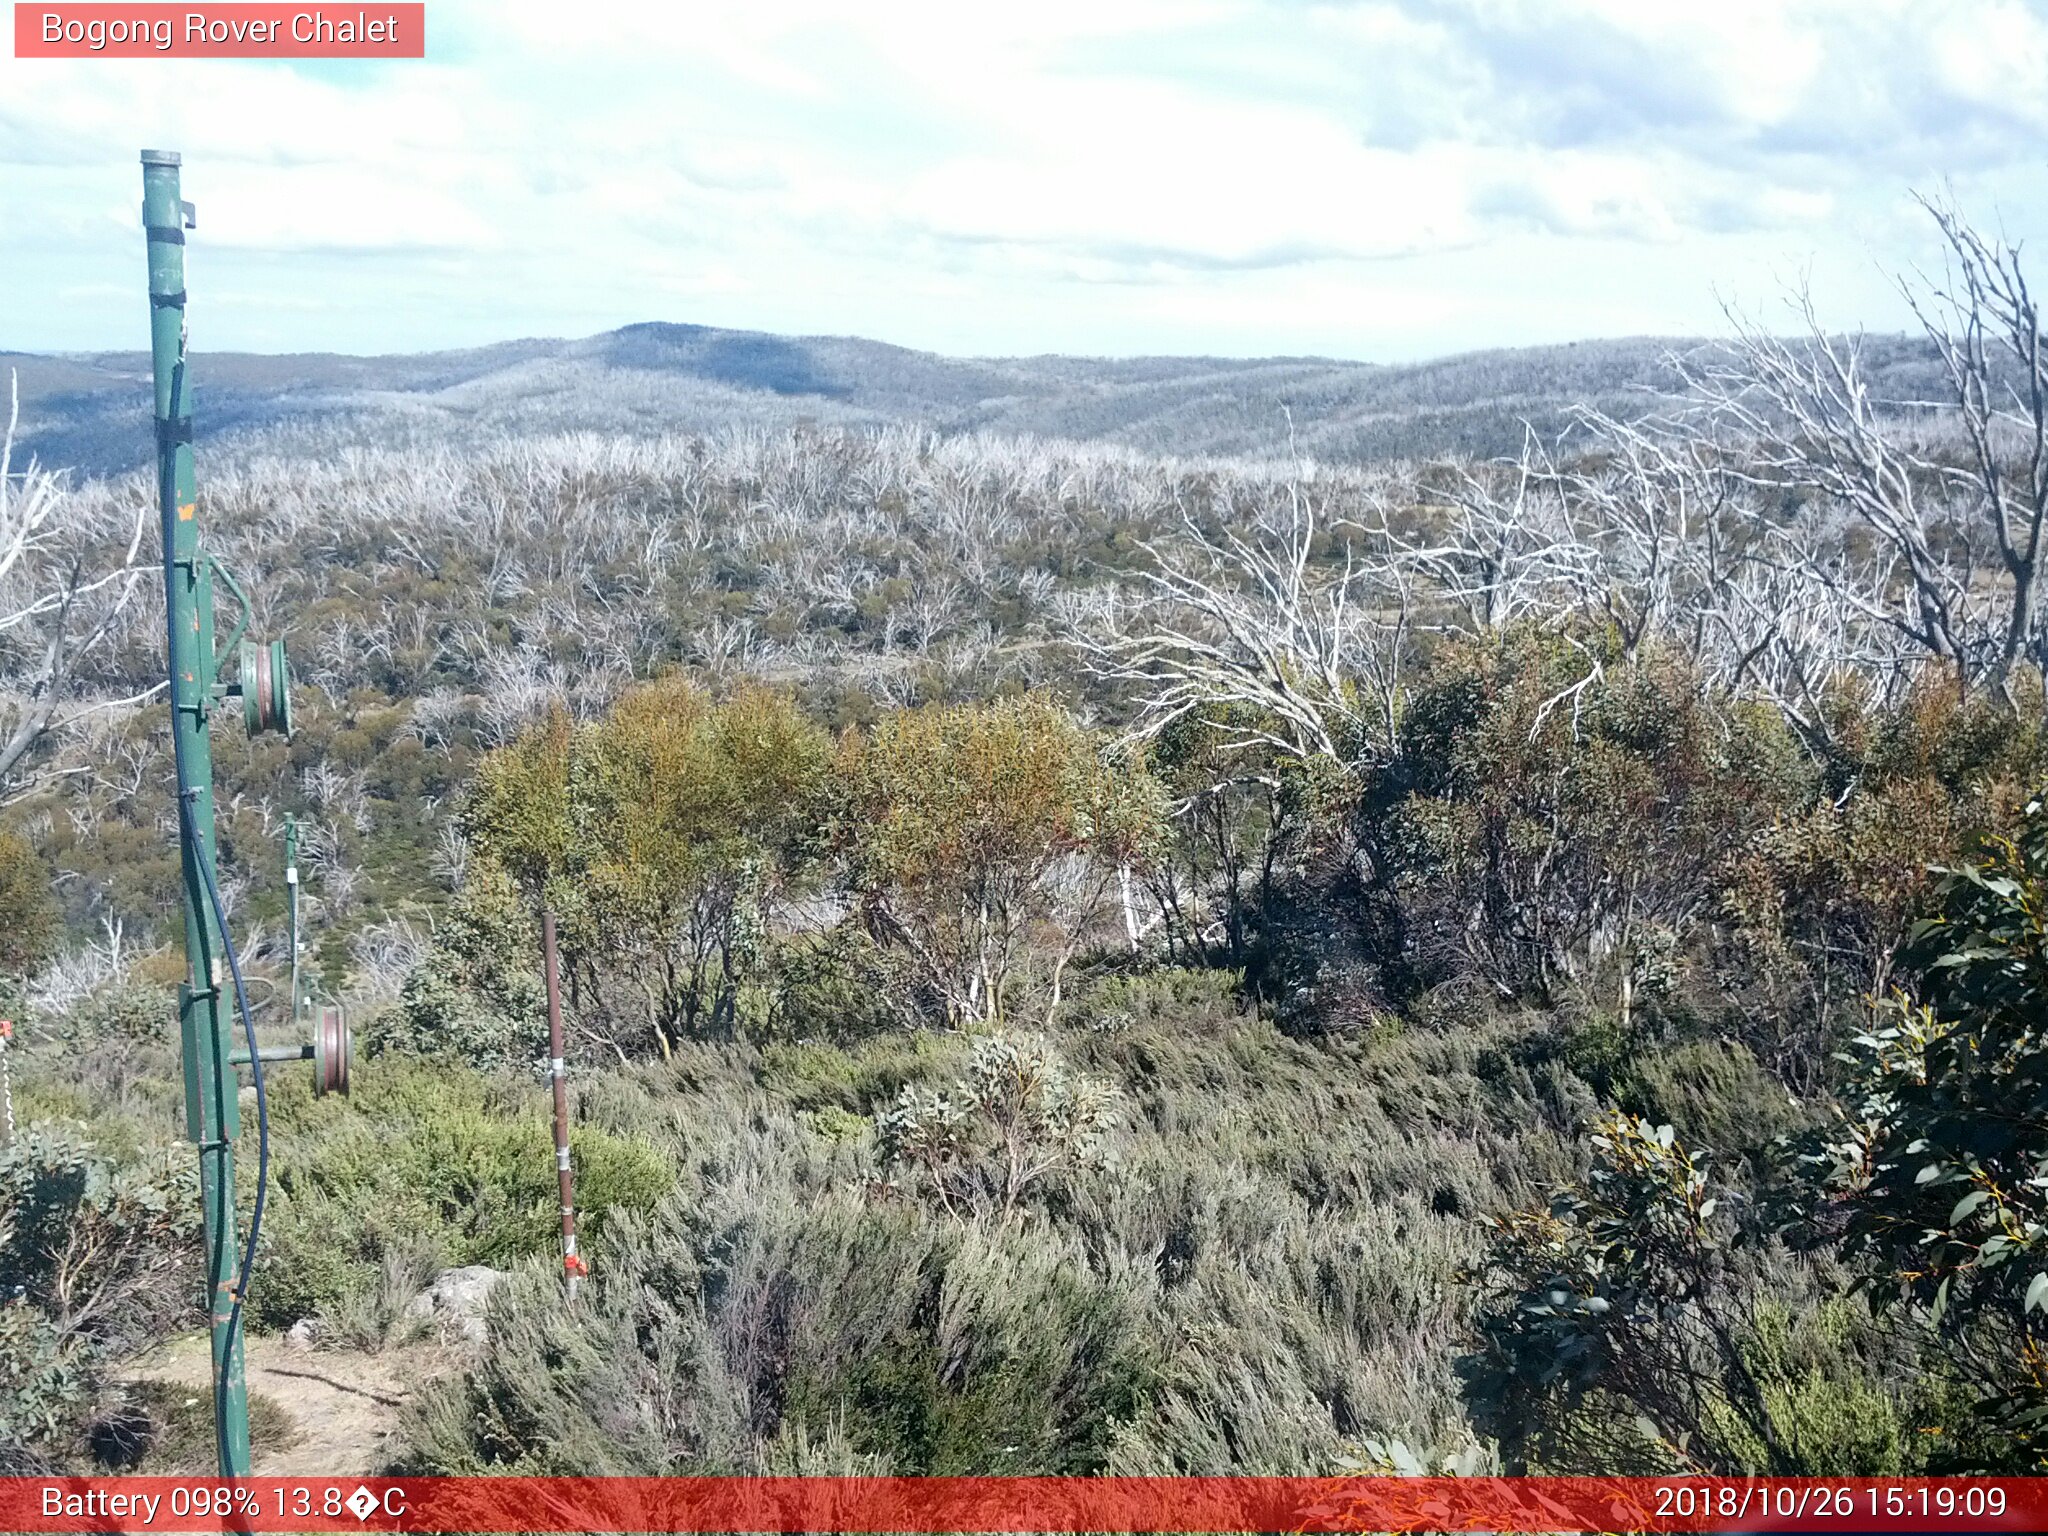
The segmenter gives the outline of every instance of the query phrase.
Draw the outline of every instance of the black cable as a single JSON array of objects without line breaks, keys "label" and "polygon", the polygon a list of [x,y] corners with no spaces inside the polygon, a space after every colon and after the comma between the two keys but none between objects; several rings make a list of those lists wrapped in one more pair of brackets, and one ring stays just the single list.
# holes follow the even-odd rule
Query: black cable
[{"label": "black cable", "polygon": [[[235,988],[237,1004],[244,1027],[257,1103],[258,1139],[258,1174],[249,1232],[234,1292],[227,1332],[227,1351],[232,1352],[253,1267],[266,1201],[270,1149],[264,1064],[259,1055],[252,1010],[247,999],[245,983],[214,873],[204,857],[197,860],[221,936]],[[196,826],[189,802],[180,794],[187,831],[197,847]]]},{"label": "black cable", "polygon": [[[174,555],[176,486],[174,454],[166,454],[160,467],[160,507],[166,588],[167,663],[171,673],[172,739],[181,831],[201,875],[229,965],[249,1051],[257,1104],[258,1138],[258,1174],[250,1227],[232,1297],[222,1356],[215,1371],[216,1432],[220,1444],[225,1445],[225,1396],[218,1366],[231,1356],[240,1330],[243,1306],[251,1276],[266,1202],[270,1151],[266,1084],[245,983],[216,879],[199,841],[196,820],[185,784],[184,754],[176,716],[176,620],[170,595],[177,576]],[[178,419],[185,365],[182,353],[172,372],[169,417]],[[209,1311],[212,1263],[209,1258]]]}]

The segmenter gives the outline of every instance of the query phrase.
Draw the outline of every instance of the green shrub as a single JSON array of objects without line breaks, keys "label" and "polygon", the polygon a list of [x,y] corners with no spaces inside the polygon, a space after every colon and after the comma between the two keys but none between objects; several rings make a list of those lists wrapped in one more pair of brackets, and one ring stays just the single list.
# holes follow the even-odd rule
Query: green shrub
[{"label": "green shrub", "polygon": [[117,1165],[73,1135],[31,1125],[16,1143],[0,1148],[0,1446],[21,1446],[24,1459],[62,1460],[106,1371],[167,1331],[194,1320],[200,1295],[197,1187],[190,1162],[157,1156]]},{"label": "green shrub", "polygon": [[[1605,1434],[1621,1403],[1634,1410],[1641,1430],[1621,1433],[1652,1466],[1791,1472],[1800,1470],[1750,1373],[1734,1323],[1742,1284],[1732,1240],[1734,1213],[1722,1192],[1711,1186],[1705,1161],[1676,1140],[1672,1128],[1614,1114],[1593,1137],[1595,1163],[1583,1182],[1560,1191],[1547,1209],[1493,1217],[1474,1375],[1478,1397],[1513,1469],[1570,1452],[1576,1434]],[[1752,1467],[1739,1458],[1752,1441],[1762,1458]]]},{"label": "green shrub", "polygon": [[888,1314],[869,1321],[840,1311],[820,1333],[821,1355],[797,1351],[784,1412],[807,1424],[845,1423],[851,1446],[904,1472],[926,1475],[1081,1475],[1102,1469],[1116,1426],[1136,1416],[1151,1378],[1141,1317],[1128,1286],[1104,1281],[1044,1243],[1003,1245],[973,1230],[957,1246],[937,1242],[912,1269],[897,1243],[865,1255],[898,1277],[906,1292]]},{"label": "green shrub", "polygon": [[55,1469],[68,1441],[80,1427],[94,1390],[94,1378],[84,1339],[66,1335],[43,1310],[23,1296],[0,1300],[0,1475],[23,1475]]},{"label": "green shrub", "polygon": [[112,1042],[176,1041],[178,1028],[174,989],[124,976],[95,989],[62,1016],[44,1021],[41,1033],[79,1048],[93,1049]]},{"label": "green shrub", "polygon": [[[273,1089],[275,1205],[266,1226],[279,1261],[260,1276],[251,1303],[267,1326],[333,1308],[376,1287],[383,1264],[427,1240],[439,1263],[506,1265],[522,1257],[555,1252],[560,1240],[550,1109],[541,1086],[495,1081],[466,1068],[393,1056],[358,1077],[351,1101],[317,1100],[294,1078]],[[651,1207],[674,1184],[674,1169],[652,1148],[584,1123],[571,1129],[580,1230],[599,1253],[612,1214]]]},{"label": "green shrub", "polygon": [[372,1051],[393,1050],[440,1056],[486,1068],[527,1065],[547,1054],[544,990],[539,971],[538,928],[506,875],[487,866],[477,871],[448,909],[424,961],[403,983],[398,1007],[381,1016],[365,1038]]},{"label": "green shrub", "polygon": [[1640,1033],[1618,1014],[1597,1009],[1565,1024],[1561,1055],[1563,1062],[1578,1075],[1603,1094],[1613,1093],[1617,1081],[1625,1079],[1631,1063],[1645,1045]]},{"label": "green shrub", "polygon": [[841,922],[822,933],[768,939],[763,945],[758,969],[739,987],[735,1001],[737,1033],[752,1040],[830,1040],[850,1042],[870,1039],[914,1021],[914,1013],[904,1006],[896,990],[899,969],[894,959],[855,925]]},{"label": "green shrub", "polygon": [[[1768,1419],[1783,1438],[1790,1459],[1831,1476],[1878,1476],[1923,1471],[1930,1440],[1918,1431],[1927,1426],[1909,1397],[1887,1388],[1870,1368],[1871,1357],[1899,1348],[1894,1334],[1848,1297],[1835,1294],[1796,1308],[1774,1300],[1757,1307],[1745,1338],[1745,1359],[1762,1387]],[[1764,1460],[1762,1449],[1724,1409],[1715,1430],[1744,1446],[1743,1457],[1754,1465]]]},{"label": "green shrub", "polygon": [[309,1194],[295,1198],[279,1190],[271,1195],[245,1313],[251,1329],[276,1331],[332,1310],[374,1281],[376,1266],[364,1252],[365,1239],[350,1235],[363,1224],[361,1215],[338,1201]]},{"label": "green shrub", "polygon": [[817,1110],[833,1107],[860,1114],[872,1114],[888,1107],[907,1086],[920,1085],[956,1068],[966,1055],[965,1042],[923,1032],[885,1035],[846,1045],[815,1043],[773,1043],[761,1049],[753,1075],[764,1089],[800,1110]]},{"label": "green shrub", "polygon": [[1616,1100],[1623,1108],[1654,1123],[1671,1123],[1687,1144],[1711,1147],[1728,1156],[1761,1156],[1772,1143],[1808,1122],[1809,1115],[1740,1043],[1716,1041],[1687,1041],[1660,1047],[1644,1046],[1630,1053],[1614,1089]]},{"label": "green shrub", "polygon": [[62,935],[61,912],[53,891],[53,871],[26,841],[15,833],[0,831],[0,975],[17,978],[33,975],[53,953]]},{"label": "green shrub", "polygon": [[1896,1331],[1845,1301],[1841,1277],[1828,1265],[1801,1264],[1774,1242],[1765,1213],[1665,1126],[1615,1113],[1595,1133],[1592,1169],[1542,1209],[1493,1218],[1478,1320],[1480,1348],[1467,1364],[1475,1406],[1512,1470],[1876,1475],[1918,1472],[1926,1464],[1925,1405]]},{"label": "green shrub", "polygon": [[501,1470],[655,1474],[754,1471],[784,1454],[778,1447],[839,1438],[870,1467],[902,1473],[1085,1473],[1102,1467],[1115,1424],[1138,1411],[1148,1377],[1139,1286],[1097,1276],[1077,1251],[1043,1235],[935,1226],[908,1210],[835,1201],[803,1209],[778,1202],[728,1222],[706,1223],[677,1207],[622,1225],[611,1259],[592,1278],[586,1307],[569,1313],[546,1284],[518,1283],[493,1313],[485,1356],[463,1379],[431,1388],[407,1414],[405,1469],[432,1474]]},{"label": "green shrub", "polygon": [[1114,1034],[1137,1028],[1159,1028],[1206,1033],[1233,1027],[1249,1007],[1243,992],[1244,977],[1238,970],[1168,967],[1111,975],[1081,996],[1077,1002],[1075,1022],[1088,1032]]},{"label": "green shrub", "polygon": [[1720,869],[1776,811],[1804,805],[1811,790],[1796,739],[1779,717],[1709,698],[1686,659],[1670,653],[1624,662],[1608,636],[1579,639],[1530,626],[1448,646],[1435,656],[1403,712],[1394,763],[1374,783],[1361,810],[1359,833],[1375,866],[1372,900],[1386,908],[1367,924],[1401,946],[1388,960],[1411,991],[1468,973],[1507,994],[1551,1000],[1570,987],[1596,986],[1623,1008],[1639,952],[1688,922],[1714,891]]},{"label": "green shrub", "polygon": [[839,1142],[857,1141],[873,1129],[873,1121],[867,1117],[855,1114],[836,1105],[829,1105],[821,1109],[800,1112],[798,1117],[801,1123],[818,1135],[830,1141]]},{"label": "green shrub", "polygon": [[1147,860],[1160,834],[1164,798],[1150,775],[1044,695],[893,713],[864,738],[849,733],[839,755],[841,838],[848,856],[848,879],[868,931],[899,956],[921,1005],[950,1025],[1003,1025],[1026,981],[1038,989],[1031,1010],[1048,1023],[1058,1010],[1066,965],[1101,912],[1117,874]]},{"label": "green shrub", "polygon": [[12,1146],[0,1147],[0,1296],[22,1298],[44,1310],[65,1337],[80,1337],[107,1351],[136,1348],[167,1321],[187,1315],[197,1299],[197,1286],[189,1293],[199,1216],[196,1174],[188,1157],[157,1153],[129,1165],[112,1164],[90,1145],[63,1131],[31,1126]]},{"label": "green shrub", "polygon": [[[147,1476],[211,1475],[217,1467],[213,1405],[210,1392],[195,1393],[182,1383],[146,1380],[123,1384],[118,1394],[97,1413],[85,1436],[97,1465]],[[275,1400],[258,1390],[248,1393],[250,1442],[257,1456],[292,1445],[299,1436],[292,1419]]]},{"label": "green shrub", "polygon": [[906,1085],[893,1105],[875,1119],[877,1146],[886,1171],[914,1191],[932,1197],[948,1214],[964,1221],[971,1212],[1006,1221],[1019,1212],[1020,1203],[1044,1181],[1106,1165],[1107,1139],[1119,1122],[1113,1086],[1071,1071],[1043,1038],[990,1035],[975,1039],[966,1074],[950,1089],[935,1092]]},{"label": "green shrub", "polygon": [[1923,999],[1895,998],[1857,1042],[1859,1071],[1850,1107],[1817,1159],[1830,1177],[1820,1220],[1846,1205],[1849,1221],[1842,1243],[1877,1298],[1913,1313],[1944,1342],[1939,1355],[1976,1390],[1991,1421],[2009,1437],[2002,1459],[2031,1471],[2048,1464],[2048,1200],[2048,800],[2033,800],[2017,833],[1991,839],[1978,861],[1942,875],[1937,914],[1915,925],[1904,957]]}]

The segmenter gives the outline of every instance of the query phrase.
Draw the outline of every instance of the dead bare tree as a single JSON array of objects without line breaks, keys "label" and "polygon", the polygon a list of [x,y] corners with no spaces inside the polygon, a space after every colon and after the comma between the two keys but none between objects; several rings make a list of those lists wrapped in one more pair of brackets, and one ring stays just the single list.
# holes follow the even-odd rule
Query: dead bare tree
[{"label": "dead bare tree", "polygon": [[1599,576],[1599,552],[1574,529],[1562,479],[1551,452],[1526,429],[1523,449],[1518,458],[1473,469],[1460,464],[1450,486],[1425,492],[1425,499],[1444,515],[1439,523],[1420,533],[1404,534],[1383,520],[1377,531],[1400,561],[1428,586],[1437,604],[1455,615],[1454,627],[1465,632],[1498,628],[1533,616],[1556,618]]},{"label": "dead bare tree", "polygon": [[1180,539],[1143,544],[1154,565],[1142,574],[1138,600],[1117,609],[1104,628],[1078,636],[1090,673],[1140,690],[1140,735],[1150,736],[1193,711],[1219,709],[1215,726],[1230,747],[1266,746],[1294,758],[1348,765],[1389,750],[1403,636],[1411,614],[1391,563],[1368,551],[1364,525],[1326,514],[1300,482],[1288,483],[1279,508],[1264,507],[1241,534],[1226,520],[1211,534],[1183,504]]},{"label": "dead bare tree", "polygon": [[147,509],[139,500],[125,550],[110,561],[94,561],[79,533],[58,516],[66,501],[60,481],[31,461],[24,471],[13,470],[13,448],[19,421],[19,380],[11,375],[9,418],[0,442],[0,671],[5,690],[0,702],[0,785],[22,792],[31,754],[53,734],[75,720],[96,711],[134,706],[158,690],[154,687],[120,698],[90,697],[80,683],[81,664],[113,636],[146,572],[138,561]]},{"label": "dead bare tree", "polygon": [[1833,511],[1862,527],[1875,558],[1855,558],[1843,539],[1805,574],[1871,628],[1892,630],[1907,659],[1931,660],[1952,670],[1959,686],[2007,699],[2016,666],[2048,666],[2048,627],[2041,602],[2043,537],[2048,528],[2048,360],[2042,349],[2039,311],[2025,280],[2018,246],[1982,236],[1949,204],[1922,199],[1946,246],[1945,276],[1899,283],[1943,369],[1945,390],[1933,400],[1883,398],[1872,383],[1863,338],[1828,335],[1803,287],[1792,295],[1801,334],[1780,338],[1731,311],[1736,336],[1717,361],[1679,364],[1692,388],[1720,423],[1734,427],[1751,444],[1747,473],[1755,484],[1794,499],[1797,516]]},{"label": "dead bare tree", "polygon": [[1537,470],[1563,503],[1572,543],[1591,551],[1592,559],[1563,562],[1559,579],[1574,592],[1574,609],[1583,617],[1610,627],[1625,658],[1633,661],[1654,641],[1669,638],[1702,658],[1712,649],[1714,632],[1731,590],[1752,562],[1761,533],[1749,487],[1732,470],[1741,450],[1681,418],[1654,415],[1625,421],[1592,409],[1580,409],[1557,451],[1542,453]]},{"label": "dead bare tree", "polygon": [[1731,316],[1738,332],[1723,359],[1700,367],[1690,381],[1717,414],[1751,440],[1750,476],[1760,485],[1818,496],[1861,522],[1895,559],[1900,587],[1872,608],[1870,619],[1894,626],[1922,652],[1961,668],[1968,664],[1964,614],[1970,599],[1968,570],[1957,567],[1939,546],[1936,511],[1928,494],[1939,479],[1932,463],[1904,446],[1896,425],[1874,394],[1864,365],[1862,338],[1833,338],[1820,325],[1809,294],[1801,290],[1795,301],[1807,333],[1793,342],[1771,335],[1743,317]]},{"label": "dead bare tree", "polygon": [[2048,526],[2048,353],[2044,353],[2039,311],[2021,266],[2019,245],[1982,236],[1950,203],[1921,198],[1949,248],[1944,279],[1919,295],[1908,283],[1901,286],[1942,359],[1970,459],[1963,465],[1942,465],[1944,478],[1958,496],[1975,503],[1966,530],[1989,525],[2009,603],[2003,631],[1986,663],[1987,683],[2004,697],[2013,668],[2023,660],[2048,669],[2048,627],[2041,615],[2043,532]]}]

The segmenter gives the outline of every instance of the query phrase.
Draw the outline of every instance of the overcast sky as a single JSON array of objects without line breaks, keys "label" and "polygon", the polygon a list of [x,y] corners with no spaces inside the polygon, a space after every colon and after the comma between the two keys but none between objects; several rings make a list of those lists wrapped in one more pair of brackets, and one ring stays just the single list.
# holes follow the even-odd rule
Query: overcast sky
[{"label": "overcast sky", "polygon": [[1895,330],[1904,320],[1885,274],[1932,252],[1909,192],[1949,182],[1974,214],[2048,243],[2048,0],[1454,0],[1319,5],[1292,0],[672,0],[659,4],[429,0],[426,62],[301,64],[0,59],[0,349],[134,348],[146,341],[137,149],[179,148],[201,219],[190,250],[195,345],[264,350],[420,350],[659,319],[798,333],[849,333],[957,354],[1306,353],[1384,360],[1581,337],[1714,331],[1721,297],[1767,313],[1784,283],[1808,271],[1829,322]]}]

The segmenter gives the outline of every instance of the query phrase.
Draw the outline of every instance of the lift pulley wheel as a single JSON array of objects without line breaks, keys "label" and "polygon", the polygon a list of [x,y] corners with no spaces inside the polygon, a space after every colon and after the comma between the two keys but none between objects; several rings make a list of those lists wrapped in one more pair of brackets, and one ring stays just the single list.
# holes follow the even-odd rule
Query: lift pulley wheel
[{"label": "lift pulley wheel", "polygon": [[272,730],[289,737],[292,725],[289,685],[289,668],[283,640],[266,643],[243,641],[240,647],[241,689],[246,730],[252,735]]},{"label": "lift pulley wheel", "polygon": [[349,1091],[349,1069],[352,1039],[343,1009],[338,1005],[322,1005],[316,1011],[313,1043],[314,1079],[316,1096],[324,1096],[330,1092],[347,1095]]}]

